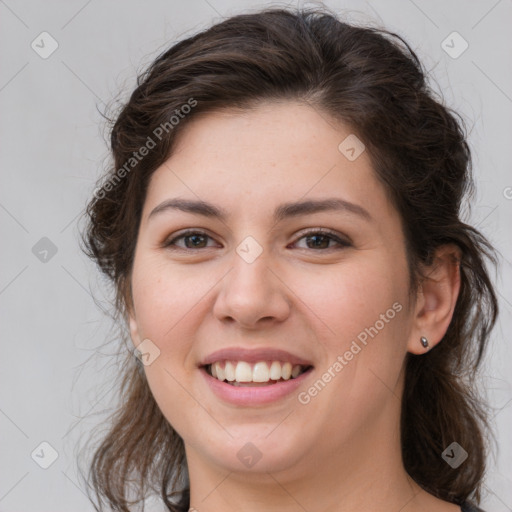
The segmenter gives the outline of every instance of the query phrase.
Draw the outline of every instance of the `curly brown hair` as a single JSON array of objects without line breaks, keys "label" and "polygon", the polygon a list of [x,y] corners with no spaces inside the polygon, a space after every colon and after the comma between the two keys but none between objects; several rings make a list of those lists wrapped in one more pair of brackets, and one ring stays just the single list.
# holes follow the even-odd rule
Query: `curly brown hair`
[{"label": "curly brown hair", "polygon": [[[126,321],[131,302],[130,278],[142,209],[151,174],[171,156],[176,137],[188,122],[201,114],[225,108],[246,110],[264,101],[296,99],[345,123],[364,142],[377,177],[384,183],[389,197],[400,214],[406,239],[412,293],[421,281],[420,264],[430,263],[436,247],[452,242],[461,249],[461,286],[453,317],[442,342],[423,356],[407,354],[401,417],[402,458],[406,471],[421,487],[439,498],[459,505],[470,497],[479,503],[490,430],[484,403],[473,383],[498,312],[496,295],[486,265],[498,263],[492,246],[481,233],[461,220],[465,200],[472,195],[471,157],[463,117],[448,108],[427,83],[427,74],[414,51],[400,36],[387,30],[347,24],[326,9],[268,9],[234,16],[176,44],[159,56],[138,78],[137,87],[112,121],[111,140],[113,163],[86,209],[87,228],[83,234],[84,249],[114,285],[117,313]],[[183,442],[158,409],[140,365],[130,350],[124,350],[119,408],[111,415],[108,432],[93,455],[89,478],[100,508],[106,503],[113,510],[128,511],[131,503],[141,502],[149,489],[159,494],[169,511],[183,511],[189,508],[188,476]],[[454,470],[440,457],[444,449],[454,440],[472,452],[465,464]],[[130,485],[135,498],[127,498]],[[146,156],[133,161],[138,152]]]}]

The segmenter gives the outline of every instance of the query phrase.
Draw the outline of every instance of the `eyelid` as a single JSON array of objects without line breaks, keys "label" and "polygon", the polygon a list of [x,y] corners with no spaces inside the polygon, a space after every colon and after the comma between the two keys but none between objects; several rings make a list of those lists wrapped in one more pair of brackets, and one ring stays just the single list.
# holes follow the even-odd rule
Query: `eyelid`
[{"label": "eyelid", "polygon": [[[331,229],[325,228],[305,228],[296,235],[293,244],[309,235],[311,236],[317,234],[328,236],[338,244],[338,247],[331,247],[327,249],[311,249],[307,248],[304,250],[309,250],[317,252],[326,252],[330,250],[350,247],[353,245],[352,242],[348,236],[339,234]],[[203,229],[189,228],[181,232],[178,232],[165,239],[161,245],[165,248],[169,249],[176,241],[185,237],[193,235],[199,235],[207,237],[214,240],[213,236]],[[185,248],[174,246],[172,250],[184,251],[187,252],[191,251],[195,252],[194,248]],[[197,250],[204,250],[212,247],[206,247],[204,248],[200,248]]]},{"label": "eyelid", "polygon": [[[201,235],[209,238],[214,240],[213,236],[203,229],[198,228],[196,229],[192,228],[188,228],[180,232],[175,233],[170,236],[165,238],[161,245],[164,248],[168,248],[177,240],[181,239],[188,236],[197,235]],[[177,247],[176,246],[176,250],[190,251],[194,249],[192,249]]]},{"label": "eyelid", "polygon": [[328,228],[320,228],[306,228],[298,233],[297,234],[294,243],[300,239],[308,235],[320,234],[329,236],[336,241],[341,245],[348,246],[352,246],[353,244],[350,238],[346,235],[344,235]]}]

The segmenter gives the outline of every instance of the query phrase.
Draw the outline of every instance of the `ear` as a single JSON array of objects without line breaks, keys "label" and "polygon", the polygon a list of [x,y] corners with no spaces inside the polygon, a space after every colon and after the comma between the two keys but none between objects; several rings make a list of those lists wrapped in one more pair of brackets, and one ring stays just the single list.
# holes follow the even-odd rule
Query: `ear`
[{"label": "ear", "polygon": [[[460,267],[461,251],[459,247],[454,244],[448,244],[440,247],[435,252],[432,265],[423,267],[423,277],[419,287],[416,300],[413,327],[411,331],[411,337],[408,342],[407,347],[408,352],[415,354],[423,354],[438,344],[445,334],[451,321],[460,289]],[[424,348],[420,340],[421,336],[428,339],[428,347]]]},{"label": "ear", "polygon": [[141,339],[137,322],[133,309],[129,313],[129,320],[130,334],[133,345],[136,347],[140,344],[142,340]]},{"label": "ear", "polygon": [[131,290],[131,281],[129,278],[123,286],[123,297],[125,308],[125,316],[128,320],[130,330],[130,334],[133,345],[136,347],[141,343],[141,339],[137,322],[136,317],[132,293]]}]

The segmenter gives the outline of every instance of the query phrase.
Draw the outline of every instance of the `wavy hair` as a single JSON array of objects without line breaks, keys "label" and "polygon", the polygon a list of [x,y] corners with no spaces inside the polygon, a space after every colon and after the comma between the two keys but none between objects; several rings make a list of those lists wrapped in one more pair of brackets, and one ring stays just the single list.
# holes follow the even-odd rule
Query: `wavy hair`
[{"label": "wavy hair", "polygon": [[[498,263],[493,248],[482,234],[462,220],[465,202],[473,193],[471,161],[464,120],[444,103],[427,83],[428,76],[413,49],[398,35],[383,29],[358,26],[344,22],[327,9],[285,9],[276,7],[233,16],[181,41],[158,56],[138,78],[137,87],[111,120],[110,142],[113,162],[86,209],[87,228],[82,234],[84,249],[109,279],[115,291],[116,311],[125,323],[131,302],[130,278],[142,209],[150,176],[172,153],[176,137],[192,118],[221,109],[250,109],[265,101],[300,101],[351,127],[367,148],[376,176],[382,181],[403,222],[412,293],[417,289],[423,264],[430,264],[436,247],[452,242],[461,249],[461,286],[453,316],[442,342],[422,356],[406,354],[405,383],[401,413],[401,444],[404,469],[422,488],[440,498],[459,505],[471,497],[479,504],[486,463],[487,435],[490,431],[484,400],[478,395],[474,380],[498,312],[497,299],[486,265]],[[113,510],[126,512],[150,490],[160,495],[169,511],[180,512],[189,509],[188,475],[183,441],[159,410],[138,361],[128,349],[121,369],[120,404],[108,420],[108,428],[90,463],[89,479],[101,511],[105,503]],[[440,455],[453,440],[470,451],[470,457],[457,470],[449,466]],[[155,143],[143,158],[134,162],[134,155],[151,140]]]}]

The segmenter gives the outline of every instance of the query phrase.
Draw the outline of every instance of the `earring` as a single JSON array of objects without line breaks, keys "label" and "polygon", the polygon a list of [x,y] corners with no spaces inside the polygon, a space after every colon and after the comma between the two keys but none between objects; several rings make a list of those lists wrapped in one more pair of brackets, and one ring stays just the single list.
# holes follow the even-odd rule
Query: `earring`
[{"label": "earring", "polygon": [[429,345],[428,340],[426,337],[422,336],[420,339],[421,343],[424,348],[428,348]]}]

